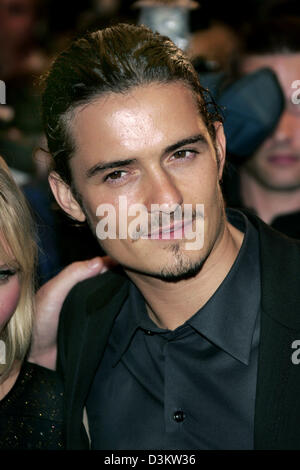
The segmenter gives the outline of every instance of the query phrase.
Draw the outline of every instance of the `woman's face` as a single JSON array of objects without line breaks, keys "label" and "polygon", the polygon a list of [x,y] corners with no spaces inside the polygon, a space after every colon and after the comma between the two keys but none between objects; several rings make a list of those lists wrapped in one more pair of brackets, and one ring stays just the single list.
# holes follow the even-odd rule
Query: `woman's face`
[{"label": "woman's face", "polygon": [[21,285],[18,266],[16,262],[14,262],[13,257],[8,264],[7,259],[3,259],[0,251],[0,333],[4,327],[14,313],[19,301],[21,289]]}]

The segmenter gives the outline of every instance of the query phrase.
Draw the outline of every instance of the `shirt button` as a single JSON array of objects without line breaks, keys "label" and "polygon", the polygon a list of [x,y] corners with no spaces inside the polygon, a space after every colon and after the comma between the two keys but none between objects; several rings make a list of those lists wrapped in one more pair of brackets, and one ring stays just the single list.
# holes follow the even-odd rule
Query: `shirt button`
[{"label": "shirt button", "polygon": [[148,330],[145,332],[149,335],[153,335],[153,332],[149,330]]},{"label": "shirt button", "polygon": [[179,410],[180,411],[176,411],[173,416],[174,420],[179,423],[180,422],[184,421],[185,417],[185,413],[184,412]]}]

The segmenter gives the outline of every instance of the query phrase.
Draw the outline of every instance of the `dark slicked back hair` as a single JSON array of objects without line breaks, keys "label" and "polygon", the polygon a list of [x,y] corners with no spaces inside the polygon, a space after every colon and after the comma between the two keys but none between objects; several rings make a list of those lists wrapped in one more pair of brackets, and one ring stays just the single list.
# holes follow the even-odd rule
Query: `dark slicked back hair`
[{"label": "dark slicked back hair", "polygon": [[206,91],[200,84],[197,73],[190,62],[181,50],[176,47],[170,39],[152,31],[144,26],[137,26],[126,24],[120,24],[88,34],[72,43],[69,48],[60,54],[53,63],[49,71],[42,79],[43,85],[42,107],[44,126],[47,138],[49,151],[53,158],[53,168],[67,184],[72,185],[72,177],[69,164],[69,160],[75,152],[75,144],[68,126],[72,119],[72,114],[78,106],[89,103],[104,94],[113,93],[125,93],[138,86],[154,83],[160,83],[181,82],[190,88],[194,94],[198,104],[200,113],[212,139],[215,143],[215,132],[214,121],[222,120],[214,103],[209,103],[210,98]]}]

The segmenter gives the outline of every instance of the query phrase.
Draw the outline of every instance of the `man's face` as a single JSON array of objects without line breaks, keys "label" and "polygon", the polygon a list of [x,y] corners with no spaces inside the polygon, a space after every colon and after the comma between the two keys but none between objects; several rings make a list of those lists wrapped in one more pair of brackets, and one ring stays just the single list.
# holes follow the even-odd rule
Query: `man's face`
[{"label": "man's face", "polygon": [[[80,221],[86,216],[94,232],[99,221],[96,215],[97,207],[103,204],[110,204],[116,209],[117,233],[119,229],[120,196],[126,199],[128,207],[134,204],[143,204],[149,214],[154,203],[159,205],[171,213],[175,206],[180,207],[184,213],[184,204],[191,204],[194,210],[197,204],[204,204],[204,246],[199,250],[186,250],[186,239],[144,238],[108,239],[100,241],[103,249],[127,269],[165,279],[181,276],[200,268],[201,264],[218,243],[223,233],[224,223],[223,201],[219,185],[223,167],[225,151],[225,142],[222,125],[218,125],[215,146],[200,116],[194,95],[188,88],[178,83],[166,84],[154,84],[138,87],[126,94],[109,94],[77,109],[71,123],[70,130],[75,141],[76,151],[70,162],[74,185],[81,198],[82,212],[74,202],[69,205],[61,200],[66,196],[56,198],[62,207]],[[218,149],[220,165],[217,164],[215,147]],[[58,186],[50,182],[55,193]]]},{"label": "man's face", "polygon": [[291,86],[294,81],[299,79],[300,75],[300,53],[290,54],[254,55],[245,59],[243,71],[246,73],[252,72],[261,67],[269,67],[273,69],[277,75],[281,84],[286,100],[285,108],[276,129],[271,136],[267,138],[251,159],[245,164],[245,168],[260,184],[269,189],[283,191],[289,191],[300,188],[300,106],[292,102],[291,95],[296,91]]}]

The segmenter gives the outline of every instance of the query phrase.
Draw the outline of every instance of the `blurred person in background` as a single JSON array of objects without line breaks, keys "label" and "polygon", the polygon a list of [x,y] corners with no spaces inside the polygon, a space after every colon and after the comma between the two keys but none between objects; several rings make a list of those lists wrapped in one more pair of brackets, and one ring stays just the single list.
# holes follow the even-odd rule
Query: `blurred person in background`
[{"label": "blurred person in background", "polygon": [[42,16],[45,0],[0,0],[0,75],[3,80],[8,80],[17,76],[22,76],[33,73],[38,72],[45,67],[45,57],[38,43],[38,39],[41,35],[45,27]]},{"label": "blurred person in background", "polygon": [[233,64],[239,51],[240,45],[239,37],[230,26],[220,21],[210,21],[205,28],[196,30],[193,32],[187,52],[194,64],[199,58],[205,59],[214,68],[218,70],[230,71]]},{"label": "blurred person in background", "polygon": [[0,151],[11,168],[15,169],[15,176],[20,176],[19,182],[22,183],[29,180],[35,171],[35,165],[32,158],[34,148],[39,145],[42,134],[41,120],[39,110],[39,95],[34,83],[35,78],[48,66],[48,58],[42,43],[42,38],[45,34],[45,0],[0,0],[0,79],[6,83],[7,104],[13,109],[14,114],[11,120],[0,124]]},{"label": "blurred person in background", "polygon": [[233,28],[219,17],[214,16],[216,12],[210,11],[207,2],[200,2],[193,0],[138,0],[133,4],[134,10],[139,10],[139,24],[144,24],[153,30],[167,36],[179,47],[187,53],[191,60],[195,63],[199,61],[207,61],[214,69],[230,69],[231,63],[239,48],[239,36],[234,32]]},{"label": "blurred person in background", "polygon": [[300,79],[300,17],[274,17],[255,25],[249,25],[250,31],[246,36],[245,43],[245,50],[240,63],[240,74],[246,74],[263,67],[270,67],[277,75],[285,97],[285,107],[277,126],[273,132],[249,159],[239,162],[235,161],[238,167],[224,178],[224,192],[228,207],[245,207],[251,209],[263,220],[286,235],[296,238],[300,238],[300,105],[293,102],[291,98],[297,94],[297,89],[292,87],[293,82]]}]

